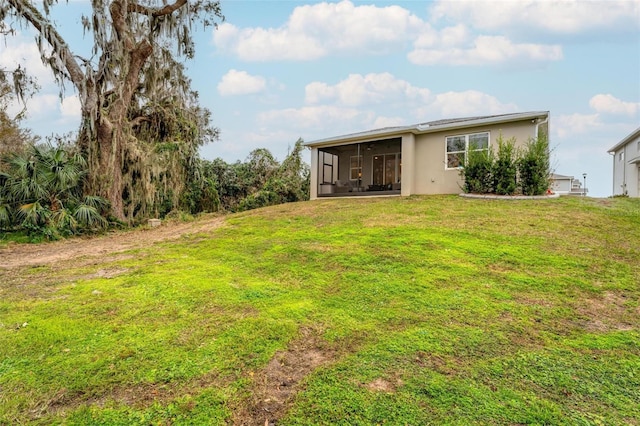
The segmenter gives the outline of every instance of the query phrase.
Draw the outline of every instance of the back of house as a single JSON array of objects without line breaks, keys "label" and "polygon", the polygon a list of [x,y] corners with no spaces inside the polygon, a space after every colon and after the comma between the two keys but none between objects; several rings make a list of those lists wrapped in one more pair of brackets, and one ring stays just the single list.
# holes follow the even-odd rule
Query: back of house
[{"label": "back of house", "polygon": [[461,192],[462,180],[459,169],[465,164],[469,149],[481,150],[497,149],[498,138],[508,139],[515,138],[517,147],[522,147],[530,140],[542,135],[549,137],[549,111],[530,112],[440,120],[408,126],[389,127],[313,141],[306,144],[311,150],[311,198],[349,196],[435,194],[453,194]]}]

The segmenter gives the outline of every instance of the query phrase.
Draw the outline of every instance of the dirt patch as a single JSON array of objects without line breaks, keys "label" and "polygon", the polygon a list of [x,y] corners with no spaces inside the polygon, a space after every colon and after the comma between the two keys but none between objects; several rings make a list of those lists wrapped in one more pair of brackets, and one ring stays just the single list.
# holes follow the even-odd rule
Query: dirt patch
[{"label": "dirt patch", "polygon": [[39,266],[52,265],[73,259],[81,259],[79,266],[90,263],[89,259],[98,257],[109,258],[115,253],[145,247],[157,242],[178,239],[186,235],[210,232],[224,224],[224,218],[217,216],[207,216],[191,222],[165,222],[161,226],[153,228],[141,228],[124,232],[112,232],[107,235],[88,238],[76,238],[48,243],[38,244],[12,244],[0,249],[0,269],[13,269],[28,266]]},{"label": "dirt patch", "polygon": [[589,331],[603,332],[610,331],[628,331],[638,327],[638,318],[640,315],[640,306],[633,307],[632,301],[624,293],[605,292],[601,297],[597,298],[582,300],[576,309],[583,319],[580,323],[582,327]]},{"label": "dirt patch", "polygon": [[453,358],[441,356],[421,351],[417,352],[414,360],[420,367],[431,370],[443,375],[450,376],[457,375],[460,369],[459,360]]},{"label": "dirt patch", "polygon": [[397,388],[398,387],[403,385],[403,381],[401,379],[397,379],[393,381],[391,381],[381,378],[379,378],[365,385],[367,389],[374,392],[395,393]]},{"label": "dirt patch", "polygon": [[300,336],[292,342],[287,349],[276,353],[264,370],[253,374],[253,385],[248,400],[242,402],[238,409],[234,410],[233,425],[275,425],[278,421],[287,411],[296,395],[302,388],[302,380],[321,365],[325,365],[334,360],[337,353],[327,345],[321,338],[317,330],[306,328],[300,330]]}]

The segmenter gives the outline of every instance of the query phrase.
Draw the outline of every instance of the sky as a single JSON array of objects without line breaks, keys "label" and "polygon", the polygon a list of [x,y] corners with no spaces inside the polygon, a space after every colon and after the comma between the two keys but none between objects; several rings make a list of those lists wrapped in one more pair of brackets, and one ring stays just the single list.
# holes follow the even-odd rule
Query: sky
[{"label": "sky", "polygon": [[[447,118],[531,111],[550,111],[550,140],[554,172],[579,177],[586,173],[590,196],[604,197],[612,195],[612,158],[606,151],[640,126],[640,1],[532,1],[528,0],[476,1],[271,1],[221,0],[225,20],[216,27],[196,30],[196,58],[186,64],[193,88],[199,92],[201,105],[212,111],[213,124],[220,129],[220,140],[201,149],[204,159],[221,158],[228,162],[243,161],[253,149],[267,148],[281,161],[299,138],[308,141],[389,126],[413,124]],[[62,97],[49,71],[43,67],[30,29],[26,27],[0,45],[0,68],[22,63],[43,87],[28,103],[28,117],[23,124],[42,136],[76,130],[79,124],[79,101],[69,86]],[[80,15],[89,11],[89,1],[73,1],[59,5],[55,16],[62,34],[74,51],[89,52],[91,45],[83,36]]]}]

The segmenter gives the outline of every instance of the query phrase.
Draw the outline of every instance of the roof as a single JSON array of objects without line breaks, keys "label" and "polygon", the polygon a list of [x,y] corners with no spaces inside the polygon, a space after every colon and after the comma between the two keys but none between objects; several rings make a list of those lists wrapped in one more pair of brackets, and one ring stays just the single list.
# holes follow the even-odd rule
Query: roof
[{"label": "roof", "polygon": [[411,125],[388,127],[333,137],[311,141],[304,145],[312,147],[319,146],[329,146],[339,143],[365,141],[374,138],[393,137],[408,133],[419,134],[436,132],[451,129],[459,129],[483,125],[504,123],[541,118],[548,118],[550,111],[535,111],[496,115],[467,117],[447,119],[443,119]]},{"label": "roof", "polygon": [[635,139],[640,137],[640,127],[636,129],[618,143],[608,150],[608,153],[613,153],[619,149]]},{"label": "roof", "polygon": [[574,178],[574,176],[562,175],[554,173],[552,174],[551,175],[551,179],[556,180],[563,180],[568,179],[573,180]]}]

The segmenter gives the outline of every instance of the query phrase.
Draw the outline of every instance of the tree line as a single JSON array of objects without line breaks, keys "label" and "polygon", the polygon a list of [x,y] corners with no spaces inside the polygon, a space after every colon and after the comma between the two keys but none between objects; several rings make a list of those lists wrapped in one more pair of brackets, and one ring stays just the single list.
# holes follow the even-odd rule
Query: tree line
[{"label": "tree line", "polygon": [[132,225],[153,217],[163,217],[178,210],[190,213],[243,210],[285,202],[303,200],[308,197],[309,172],[301,157],[303,140],[297,141],[284,160],[279,163],[267,149],[257,149],[243,162],[227,163],[220,159],[209,161],[199,157],[199,147],[217,140],[219,132],[211,123],[211,112],[199,105],[198,93],[191,88],[191,80],[186,76],[183,62],[194,57],[193,27],[210,28],[224,19],[219,0],[175,0],[171,2],[154,2],[130,0],[92,0],[90,13],[81,17],[82,30],[92,39],[91,52],[76,51],[60,33],[51,13],[54,7],[69,5],[53,0],[44,0],[40,5],[26,0],[0,0],[0,37],[8,37],[24,25],[35,31],[43,63],[51,69],[62,93],[65,83],[74,86],[81,105],[81,123],[76,138],[65,137],[43,143],[19,125],[22,114],[9,118],[6,108],[10,101],[21,101],[38,90],[37,85],[22,68],[0,71],[0,229],[22,230],[52,237],[100,229],[111,224]]}]

